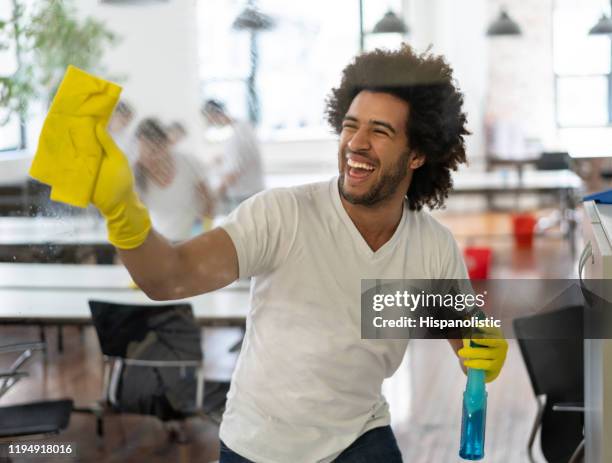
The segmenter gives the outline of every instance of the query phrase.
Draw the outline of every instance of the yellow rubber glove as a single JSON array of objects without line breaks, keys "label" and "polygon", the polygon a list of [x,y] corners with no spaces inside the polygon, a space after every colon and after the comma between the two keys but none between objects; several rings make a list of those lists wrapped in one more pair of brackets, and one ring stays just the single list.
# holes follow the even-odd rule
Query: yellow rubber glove
[{"label": "yellow rubber glove", "polygon": [[[86,207],[90,202],[102,157],[102,150],[96,138],[95,128],[98,123],[106,126],[122,89],[117,85],[91,75],[73,66],[69,66],[54,98],[40,134],[37,150],[29,172],[30,176],[51,186],[51,199],[79,207]],[[78,148],[75,138],[79,138]]]},{"label": "yellow rubber glove", "polygon": [[[134,190],[134,178],[127,159],[107,132],[103,125],[99,124],[96,127],[96,137],[104,151],[92,198],[92,202],[100,211],[107,221],[108,239],[115,246],[122,249],[130,249],[138,247],[145,241],[151,228],[151,222],[148,211],[140,201]],[[74,142],[79,143],[78,137]]]},{"label": "yellow rubber glove", "polygon": [[[497,378],[504,364],[508,348],[508,344],[499,329],[483,328],[485,329],[479,329],[479,333],[473,336],[472,339],[463,339],[463,343],[464,347],[457,352],[460,357],[466,360],[462,363],[469,368],[480,369],[485,371],[485,382],[490,382]],[[470,340],[479,345],[477,347],[471,347]]]}]

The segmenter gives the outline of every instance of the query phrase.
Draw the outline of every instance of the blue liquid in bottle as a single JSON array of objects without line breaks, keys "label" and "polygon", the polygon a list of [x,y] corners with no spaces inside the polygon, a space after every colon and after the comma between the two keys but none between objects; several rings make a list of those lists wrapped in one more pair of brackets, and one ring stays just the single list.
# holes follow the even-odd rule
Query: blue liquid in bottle
[{"label": "blue liquid in bottle", "polygon": [[466,460],[479,460],[484,458],[485,432],[486,422],[486,410],[487,394],[485,386],[485,371],[470,368],[468,371],[468,377],[465,391],[463,395],[463,408],[460,451],[459,453],[460,457]]}]

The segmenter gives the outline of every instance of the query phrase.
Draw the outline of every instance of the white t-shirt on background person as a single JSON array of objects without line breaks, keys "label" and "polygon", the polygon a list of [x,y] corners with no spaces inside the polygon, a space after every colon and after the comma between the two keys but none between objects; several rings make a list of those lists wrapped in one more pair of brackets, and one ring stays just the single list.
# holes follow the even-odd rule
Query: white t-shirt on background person
[{"label": "white t-shirt on background person", "polygon": [[361,340],[361,279],[465,279],[467,275],[462,256],[450,232],[424,211],[411,211],[405,205],[400,223],[390,240],[374,253],[354,225],[341,202],[336,179],[326,182],[263,192],[244,202],[230,215],[223,226],[233,241],[238,257],[240,278],[252,276],[251,303],[242,350],[234,372],[219,436],[228,447],[244,457],[258,462],[275,463],[296,463],[329,462],[366,431],[390,423],[388,406],[381,392],[382,381],[393,374],[400,364],[407,346],[407,340]]},{"label": "white t-shirt on background person", "polygon": [[241,201],[263,190],[264,188],[264,176],[259,144],[252,127],[246,122],[239,121],[231,123],[232,134],[224,146],[222,172],[224,174],[239,172],[238,180],[227,188],[226,195],[230,200]]},{"label": "white t-shirt on background person", "polygon": [[180,153],[172,153],[175,167],[175,174],[169,185],[165,187],[161,187],[150,178],[146,178],[146,187],[142,188],[137,181],[137,192],[141,200],[148,208],[154,228],[165,237],[172,241],[182,241],[193,237],[193,226],[203,215],[203,207],[202,200],[198,193],[197,185],[201,182],[205,182],[195,161]]}]

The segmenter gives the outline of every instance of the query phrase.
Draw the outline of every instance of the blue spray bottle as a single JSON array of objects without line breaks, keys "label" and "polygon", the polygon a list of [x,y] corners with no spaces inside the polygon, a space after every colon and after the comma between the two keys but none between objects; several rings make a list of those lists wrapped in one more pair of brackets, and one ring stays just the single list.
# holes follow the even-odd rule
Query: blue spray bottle
[{"label": "blue spray bottle", "polygon": [[[487,394],[485,384],[485,371],[468,367],[466,388],[463,395],[463,410],[460,449],[459,456],[466,460],[481,460],[484,456]],[[473,342],[471,346],[476,346]]]}]

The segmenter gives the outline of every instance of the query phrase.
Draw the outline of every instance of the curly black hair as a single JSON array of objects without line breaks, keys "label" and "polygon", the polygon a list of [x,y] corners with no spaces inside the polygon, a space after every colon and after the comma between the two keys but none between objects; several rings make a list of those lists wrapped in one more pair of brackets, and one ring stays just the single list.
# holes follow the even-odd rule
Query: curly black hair
[{"label": "curly black hair", "polygon": [[389,93],[407,102],[410,109],[406,129],[410,150],[424,156],[426,161],[421,167],[415,170],[406,197],[411,210],[419,210],[425,205],[432,209],[442,207],[452,187],[451,170],[457,170],[459,164],[467,162],[463,136],[471,134],[466,128],[467,120],[462,108],[463,96],[454,82],[452,70],[442,56],[433,55],[428,51],[417,55],[409,45],[404,44],[399,50],[393,51],[379,49],[359,55],[344,69],[340,86],[332,90],[326,102],[326,115],[328,121],[338,135],[341,131],[343,119],[356,95],[363,90]]}]

